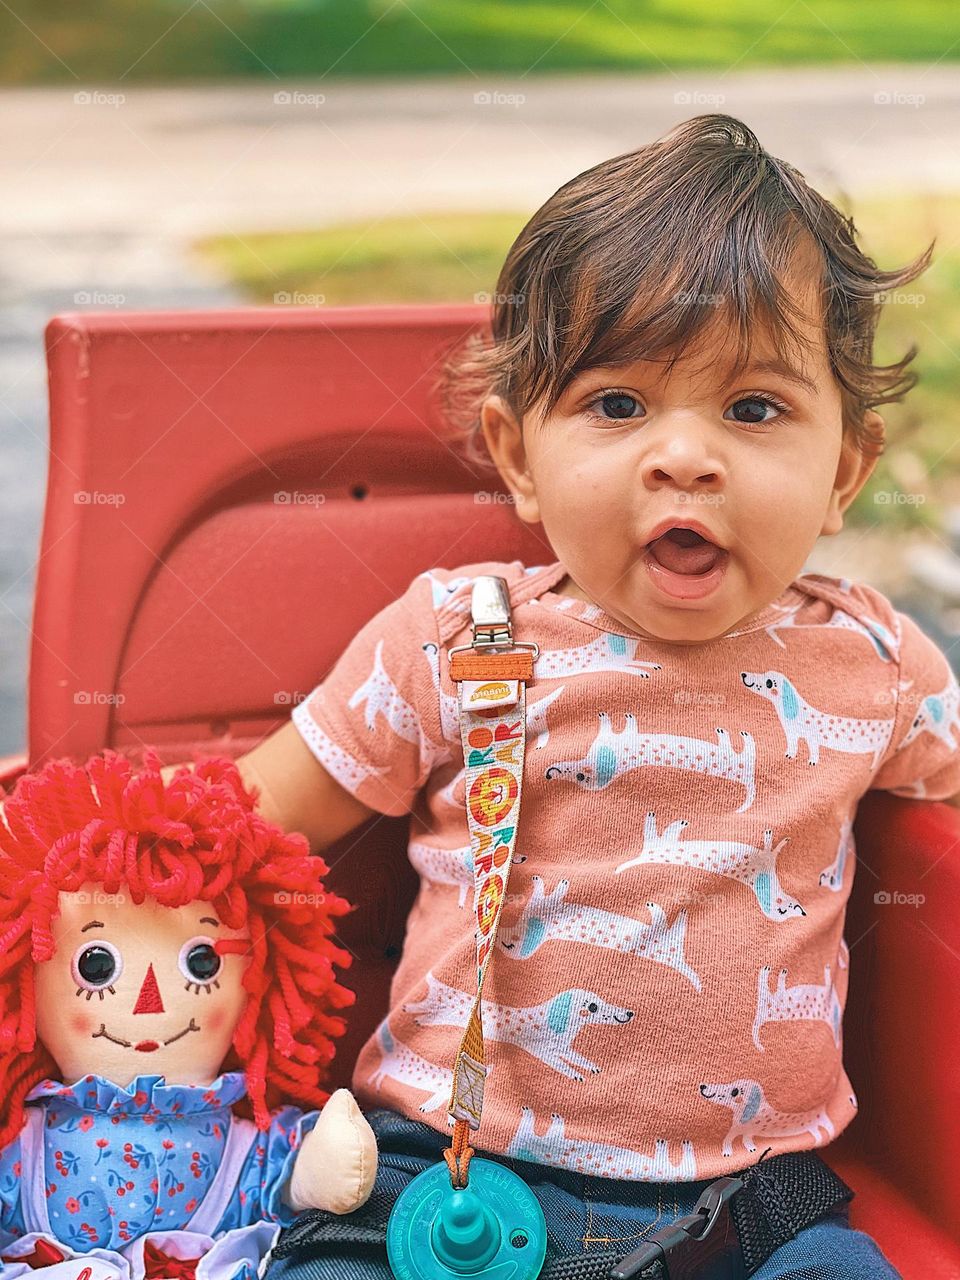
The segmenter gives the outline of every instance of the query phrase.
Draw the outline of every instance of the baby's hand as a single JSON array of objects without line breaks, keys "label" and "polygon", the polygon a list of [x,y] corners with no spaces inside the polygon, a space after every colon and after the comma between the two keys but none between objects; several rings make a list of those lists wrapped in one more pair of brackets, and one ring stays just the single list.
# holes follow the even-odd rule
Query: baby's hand
[{"label": "baby's hand", "polygon": [[349,1213],[366,1202],[372,1190],[377,1167],[377,1148],[374,1134],[351,1092],[341,1087],[332,1094],[312,1130],[305,1138],[295,1162],[292,1175],[282,1195],[290,1207],[299,1212],[309,1208],[320,1208],[339,1214]]}]

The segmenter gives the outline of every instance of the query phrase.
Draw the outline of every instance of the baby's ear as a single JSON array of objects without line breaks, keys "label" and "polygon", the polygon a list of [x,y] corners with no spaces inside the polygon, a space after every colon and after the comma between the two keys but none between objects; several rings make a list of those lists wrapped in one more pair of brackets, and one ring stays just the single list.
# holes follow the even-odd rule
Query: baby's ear
[{"label": "baby's ear", "polygon": [[[845,432],[833,488],[820,535],[830,535],[840,532],[843,526],[843,515],[868,480],[876,464],[877,457],[865,455],[853,434]],[[874,436],[883,431],[883,419],[875,410],[867,410],[864,416],[864,426],[868,435]]]},{"label": "baby's ear", "polygon": [[524,444],[522,425],[504,399],[496,394],[486,398],[481,408],[481,424],[488,451],[502,478],[514,497],[517,514],[525,523],[540,523],[539,506]]}]

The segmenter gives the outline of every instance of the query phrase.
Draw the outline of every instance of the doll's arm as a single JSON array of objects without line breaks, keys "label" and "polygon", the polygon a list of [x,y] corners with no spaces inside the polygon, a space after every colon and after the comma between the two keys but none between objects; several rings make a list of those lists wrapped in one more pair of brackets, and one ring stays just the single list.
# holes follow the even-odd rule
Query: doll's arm
[{"label": "doll's arm", "polygon": [[281,1194],[285,1202],[297,1212],[312,1208],[324,1209],[337,1214],[349,1213],[364,1204],[371,1193],[377,1169],[377,1148],[374,1134],[350,1091],[341,1087],[331,1095],[315,1126],[305,1138],[296,1158],[291,1178]]},{"label": "doll's arm", "polygon": [[[305,834],[314,853],[322,850],[375,814],[340,785],[314,756],[294,723],[290,720],[235,762],[245,786],[259,790],[258,813],[288,832],[295,831]],[[161,773],[165,782],[176,768],[192,766],[187,764],[165,766]]]},{"label": "doll's arm", "polygon": [[322,1111],[301,1112],[296,1106],[285,1106],[273,1114],[268,1130],[257,1133],[238,1176],[233,1196],[213,1235],[264,1220],[290,1225],[304,1208],[315,1207],[342,1214],[360,1206],[370,1195],[377,1166],[377,1149],[374,1134],[347,1089],[335,1090]]}]

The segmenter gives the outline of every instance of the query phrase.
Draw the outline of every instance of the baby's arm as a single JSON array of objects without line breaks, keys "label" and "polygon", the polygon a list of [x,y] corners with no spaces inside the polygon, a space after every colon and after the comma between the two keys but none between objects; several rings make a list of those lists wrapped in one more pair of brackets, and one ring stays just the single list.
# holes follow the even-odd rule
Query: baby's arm
[{"label": "baby's arm", "polygon": [[[288,721],[249,752],[237,758],[236,763],[245,786],[259,789],[258,812],[287,831],[300,832],[306,836],[314,853],[323,850],[375,813],[341,786],[315,757],[292,721]],[[176,768],[192,767],[188,764],[167,766],[161,771],[165,781]]]}]

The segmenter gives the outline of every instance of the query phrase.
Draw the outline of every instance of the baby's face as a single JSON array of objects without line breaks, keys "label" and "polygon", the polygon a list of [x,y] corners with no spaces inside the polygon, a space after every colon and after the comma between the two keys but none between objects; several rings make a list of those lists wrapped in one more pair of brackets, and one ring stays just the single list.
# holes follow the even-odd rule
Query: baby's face
[{"label": "baby's face", "polygon": [[[811,346],[788,367],[778,362],[773,346],[757,334],[747,369],[735,377],[728,371],[730,344],[722,316],[667,375],[663,365],[644,362],[588,371],[577,377],[548,419],[526,414],[521,432],[500,399],[492,396],[483,407],[483,424],[488,445],[525,521],[540,522],[570,576],[557,590],[595,603],[636,633],[676,643],[701,643],[736,628],[778,596],[801,570],[818,536],[840,531],[843,513],[869,475],[871,464],[843,437],[840,392],[831,370],[822,327],[808,323]],[[652,544],[653,535],[669,525],[696,528],[708,541],[677,533]]]}]

